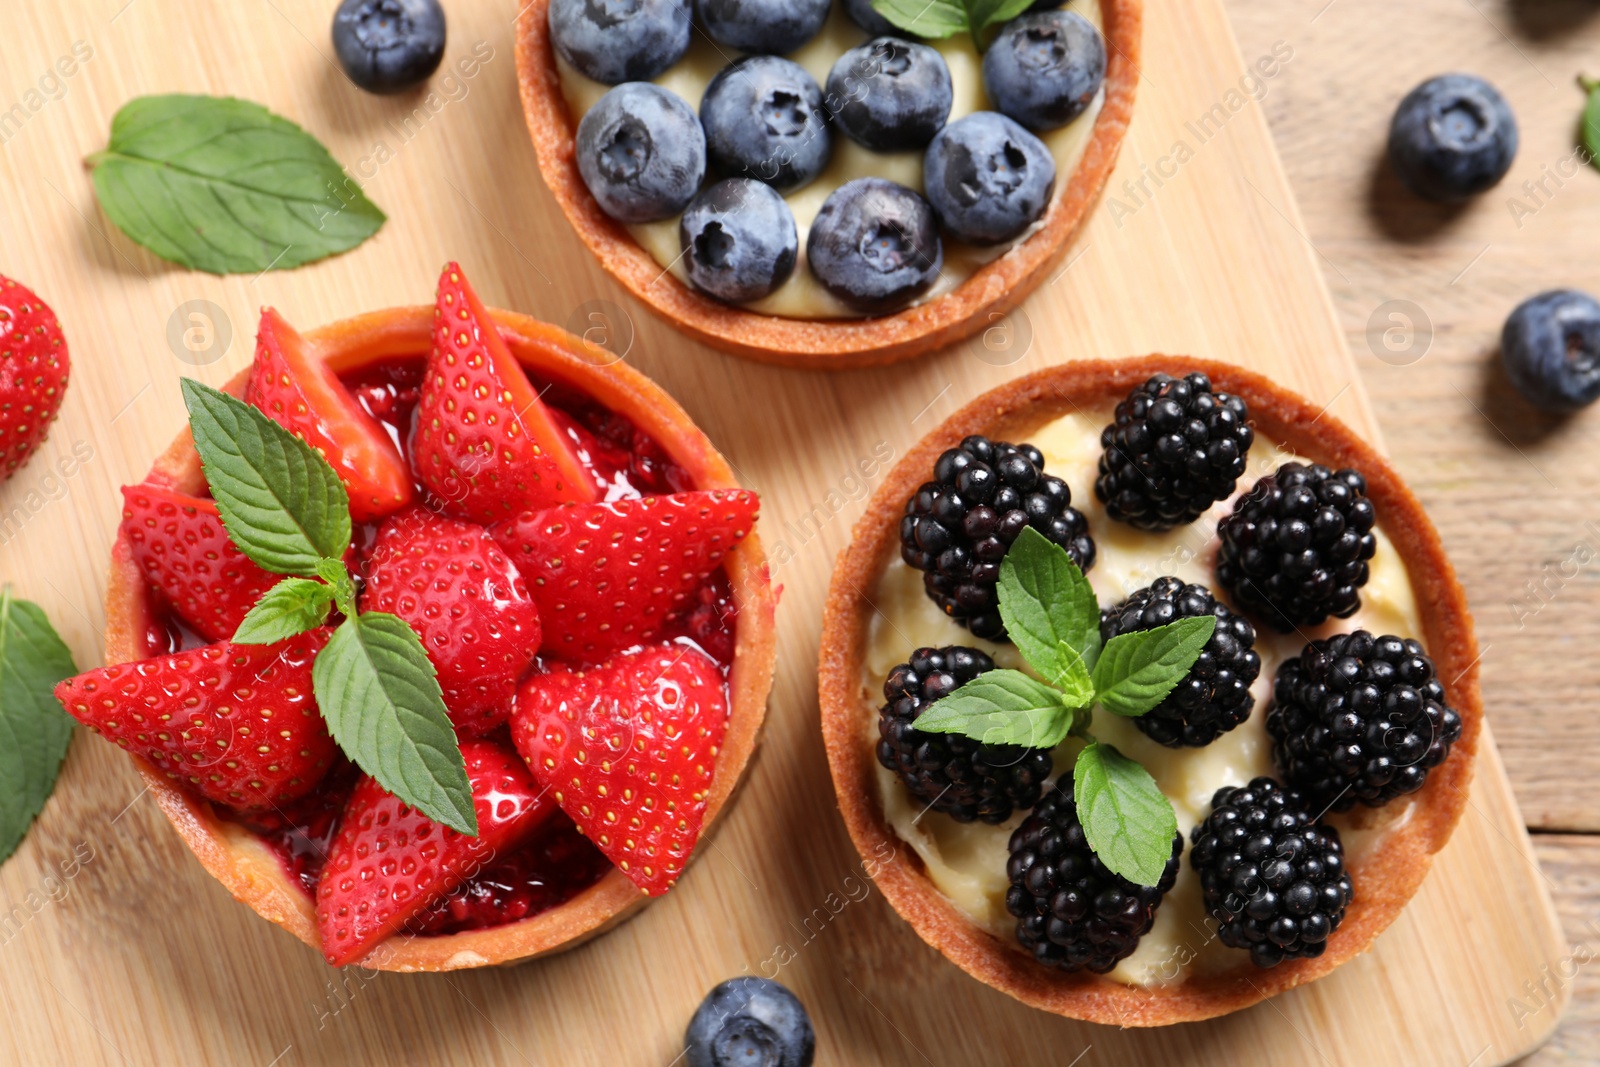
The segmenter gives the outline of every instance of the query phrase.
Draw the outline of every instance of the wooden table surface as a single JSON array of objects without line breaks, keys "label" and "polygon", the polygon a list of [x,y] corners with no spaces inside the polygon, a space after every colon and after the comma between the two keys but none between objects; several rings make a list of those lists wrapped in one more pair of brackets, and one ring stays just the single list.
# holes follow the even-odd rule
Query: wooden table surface
[{"label": "wooden table surface", "polygon": [[[1600,173],[1574,156],[1582,96],[1574,81],[1580,70],[1600,77],[1600,4],[1587,0],[1227,0],[1228,11],[1245,57],[1266,54],[1281,40],[1294,52],[1261,101],[1305,222],[1301,236],[1315,249],[1391,455],[1436,521],[1471,596],[1482,646],[1484,699],[1496,738],[1577,956],[1592,958],[1573,978],[1573,1005],[1556,1037],[1529,1064],[1600,1062],[1600,898],[1600,809],[1592,786],[1600,776],[1600,658],[1593,654],[1600,616],[1600,409],[1562,420],[1539,415],[1512,393],[1496,359],[1503,318],[1525,297],[1549,288],[1574,287],[1600,293]],[[1398,99],[1422,78],[1456,69],[1485,76],[1507,96],[1519,120],[1522,140],[1515,166],[1501,186],[1461,210],[1437,209],[1405,194],[1381,162],[1388,123]]]}]

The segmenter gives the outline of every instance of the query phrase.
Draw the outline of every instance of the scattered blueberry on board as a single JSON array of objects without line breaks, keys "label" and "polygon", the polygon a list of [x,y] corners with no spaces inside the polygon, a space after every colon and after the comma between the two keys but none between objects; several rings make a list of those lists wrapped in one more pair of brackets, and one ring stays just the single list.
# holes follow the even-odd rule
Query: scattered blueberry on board
[{"label": "scattered blueberry on board", "polygon": [[398,93],[422,83],[434,73],[443,57],[446,40],[446,18],[438,0],[344,0],[335,12],[331,39],[343,70],[358,87],[370,92],[382,94]]},{"label": "scattered blueberry on board", "polygon": [[979,111],[949,124],[935,136],[924,157],[924,183],[926,195],[950,234],[960,240],[980,246],[998,244],[1018,237],[1044,214],[1050,203],[1056,176],[1055,161],[1046,145],[1012,119],[998,113]]},{"label": "scattered blueberry on board", "polygon": [[1034,131],[1056,129],[1078,118],[1087,108],[1105,80],[1107,60],[1103,38],[1091,23],[1076,13],[1054,10],[1025,15],[1005,25],[984,55],[982,65],[983,85],[995,109]]},{"label": "scattered blueberry on board", "polygon": [[791,275],[798,256],[798,234],[793,212],[774,188],[752,179],[738,177],[713,184],[693,200],[680,220],[680,239],[689,280],[698,289],[724,301],[740,303],[761,299],[775,291]]},{"label": "scattered blueberry on board", "polygon": [[1489,82],[1468,74],[1446,74],[1423,81],[1402,100],[1391,123],[1388,145],[1388,160],[1402,183],[1416,195],[1432,201],[1455,202],[1470,198],[1496,185],[1508,171],[1519,147],[1518,122],[1504,98]]},{"label": "scattered blueberry on board", "polygon": [[1501,342],[1501,360],[1512,383],[1533,405],[1551,412],[1570,412],[1593,403],[1600,395],[1600,302],[1585,292],[1565,289],[1546,292],[1532,297],[1516,308],[1504,325]]},{"label": "scattered blueberry on board", "polygon": [[832,139],[819,85],[804,68],[788,60],[768,55],[742,57],[719,71],[707,87],[700,106],[700,120],[704,127],[709,163],[722,174],[757,179],[785,192],[797,189],[818,177],[832,155]]},{"label": "scattered blueberry on board", "polygon": [[827,19],[832,0],[696,0],[696,10],[707,35],[717,44],[751,53],[786,54],[802,46],[818,33]]},{"label": "scattered blueberry on board", "polygon": [[683,58],[691,40],[692,18],[689,0],[630,0],[626,3],[598,3],[593,0],[551,0],[548,12],[549,31],[556,50],[573,67],[591,79],[612,86],[623,82],[651,80]]},{"label": "scattered blueberry on board", "polygon": [[873,151],[903,151],[924,148],[947,121],[953,102],[952,80],[946,61],[934,47],[884,35],[847,51],[836,61],[827,79],[828,98],[840,129],[852,139]]},{"label": "scattered blueberry on board", "polygon": [[626,223],[641,223],[668,218],[681,212],[697,194],[706,171],[706,144],[699,118],[680,97],[649,82],[628,82],[610,89],[581,119],[577,133],[577,162],[584,181],[604,211],[613,218]]},{"label": "scattered blueberry on board", "polygon": [[815,1033],[804,1005],[786,987],[772,980],[754,977],[738,977],[719,984],[705,997],[689,1023],[685,1038],[687,1067],[811,1067],[815,1053]]},{"label": "scattered blueberry on board", "polygon": [[943,250],[934,213],[927,200],[910,189],[879,177],[857,178],[842,185],[827,198],[811,226],[807,244],[807,260],[820,283],[843,302],[856,310],[872,314],[896,309],[930,289],[943,267]]}]

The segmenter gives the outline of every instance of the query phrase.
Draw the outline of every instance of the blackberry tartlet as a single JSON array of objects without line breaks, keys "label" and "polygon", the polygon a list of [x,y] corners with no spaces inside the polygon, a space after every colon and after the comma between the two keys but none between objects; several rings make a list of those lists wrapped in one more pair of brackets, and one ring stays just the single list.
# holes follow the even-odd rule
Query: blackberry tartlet
[{"label": "blackberry tartlet", "polygon": [[[1380,455],[1318,407],[1247,370],[1200,360],[1155,356],[1114,362],[1081,361],[1031,374],[976,398],[903,455],[879,486],[834,572],[820,649],[819,688],[827,753],[846,827],[886,898],[926,941],[974,977],[1028,1004],[1059,1014],[1112,1025],[1154,1026],[1227,1014],[1324,975],[1367,949],[1410,900],[1462,814],[1481,722],[1473,635],[1463,594],[1423,509]],[[987,441],[991,468],[1002,441],[1015,442],[1016,458],[1063,481],[1095,538],[1094,568],[1077,566],[1070,547],[1030,524],[997,558],[993,616],[1010,640],[948,612],[950,592],[931,581],[947,542],[917,541],[924,520],[949,531],[971,511],[934,515],[972,440]],[[1108,502],[1088,493],[1128,398],[1149,397],[1154,393],[1208,393],[1207,409],[1248,416],[1228,432],[1248,449],[1236,486],[1190,497],[1189,520],[1171,529],[1146,529],[1110,516]],[[1318,506],[1338,513],[1367,579],[1345,617],[1329,612],[1314,634],[1279,630],[1277,612],[1234,592],[1222,521],[1259,502],[1250,490],[1264,477],[1305,489]],[[1011,792],[1009,818],[961,820],[931,801],[945,785],[943,749],[928,748],[924,776],[902,774],[903,741],[879,757],[887,727],[896,737],[1006,745],[1050,761],[1038,801]],[[1352,787],[1389,800],[1378,807],[1322,803],[1334,784],[1326,722],[1341,713],[1333,673],[1358,687],[1365,745],[1380,728],[1407,759],[1436,720],[1439,742],[1413,771],[1382,778],[1394,755],[1364,747]],[[948,657],[931,693],[911,684],[919,649]],[[1257,529],[1301,520],[1279,500],[1250,513]],[[1336,663],[1309,680],[1306,665],[1328,655]],[[1265,711],[1275,676],[1283,707]],[[1344,555],[1341,532],[1322,547]],[[1208,912],[1224,932],[1204,935]]]}]

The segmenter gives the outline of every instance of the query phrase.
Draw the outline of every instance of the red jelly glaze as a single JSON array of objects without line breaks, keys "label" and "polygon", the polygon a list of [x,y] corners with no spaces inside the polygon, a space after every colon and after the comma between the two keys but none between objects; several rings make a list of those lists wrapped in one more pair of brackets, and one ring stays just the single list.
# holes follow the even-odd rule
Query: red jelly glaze
[{"label": "red jelly glaze", "polygon": [[[613,866],[564,814],[558,813],[531,839],[434,904],[413,926],[422,936],[443,935],[512,923],[559,906],[599,881]],[[624,415],[611,411],[572,386],[531,379],[608,501],[696,489],[688,473],[671,461],[659,444]],[[269,816],[244,816],[214,805],[217,815],[250,829],[277,854],[292,880],[311,900],[341,811],[360,774],[352,764],[342,760],[311,795]],[[389,360],[340,378],[363,407],[383,425],[402,454],[409,458],[409,437],[425,361],[421,356]],[[693,641],[728,673],[735,650],[737,607],[726,573],[720,569],[701,589],[696,607],[673,622],[662,639]],[[151,656],[206,643],[164,610],[154,613],[146,643]],[[360,524],[355,531],[359,572],[363,569],[378,524]]]}]

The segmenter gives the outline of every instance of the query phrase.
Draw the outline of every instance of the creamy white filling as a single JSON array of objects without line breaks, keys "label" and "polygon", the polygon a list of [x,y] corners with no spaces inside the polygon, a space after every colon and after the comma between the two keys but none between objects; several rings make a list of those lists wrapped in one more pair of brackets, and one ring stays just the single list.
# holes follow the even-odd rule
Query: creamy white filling
[{"label": "creamy white filling", "polygon": [[[801,319],[828,319],[862,317],[826,290],[809,271],[804,251],[810,226],[826,198],[847,180],[877,175],[922,192],[922,152],[880,153],[867,149],[835,130],[830,164],[816,180],[784,197],[796,216],[800,253],[794,272],[784,285],[765,298],[742,306],[764,314]],[[654,81],[680,96],[697,111],[709,81],[739,54],[715,45],[697,27],[688,54]],[[942,53],[952,73],[953,101],[949,122],[976,111],[991,109],[981,80],[981,57],[966,34],[930,43]],[[841,55],[869,38],[844,12],[842,3],[836,3],[827,23],[815,38],[787,57],[807,70],[825,90],[828,73]],[[1101,90],[1084,114],[1065,127],[1039,135],[1055,157],[1057,169],[1055,196],[1064,192],[1083,154],[1105,94]],[[1005,254],[1032,234],[1032,230],[1007,245],[982,248],[944,238],[944,269],[933,287],[916,302],[924,302],[953,290],[985,264]],[[630,233],[663,268],[688,285],[679,235],[679,215],[662,221],[628,226]],[[611,88],[588,78],[557,57],[563,92],[574,118],[580,118]],[[1064,9],[1078,12],[1099,29],[1103,26],[1097,0],[1072,0]]]},{"label": "creamy white filling", "polygon": [[[1216,940],[1188,854],[1189,831],[1207,815],[1215,789],[1275,772],[1264,720],[1278,664],[1300,652],[1308,638],[1361,629],[1407,637],[1421,636],[1416,604],[1404,563],[1380,529],[1360,612],[1301,635],[1258,628],[1256,645],[1263,667],[1252,691],[1257,700],[1249,720],[1202,749],[1169,749],[1149,739],[1129,720],[1101,712],[1094,717],[1093,734],[1145,765],[1173,805],[1186,845],[1178,879],[1158,910],[1152,929],[1109,977],[1132,986],[1157,985],[1232,969],[1248,957]],[[1216,523],[1232,508],[1232,500],[1219,503],[1192,525],[1162,534],[1147,533],[1109,519],[1093,493],[1102,430],[1112,419],[1109,411],[1095,417],[1074,412],[1026,436],[1045,456],[1047,470],[1068,481],[1075,505],[1087,515],[1099,553],[1089,576],[1101,604],[1110,605],[1165,574],[1215,588]],[[919,855],[933,884],[972,922],[1001,938],[1013,938],[1014,922],[1005,909],[1007,842],[1023,814],[1000,826],[958,822],[923,807],[893,773],[875,764],[878,792],[890,825]],[[959,645],[983,648],[1003,667],[1026,668],[1015,648],[982,641],[944,615],[925,597],[920,574],[897,559],[882,574],[876,586],[863,685],[871,700],[879,699],[886,675],[917,647]],[[1380,810],[1330,818],[1340,829],[1348,857],[1358,857],[1377,843],[1385,830],[1410,818],[1412,803],[1401,799]],[[1240,492],[1293,456],[1257,434]],[[1068,774],[1082,742],[1071,738],[1054,752],[1056,770]],[[868,703],[861,718],[863,743],[877,744],[877,704]]]}]

